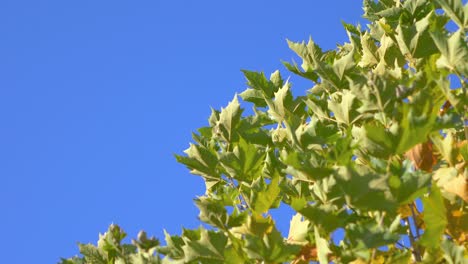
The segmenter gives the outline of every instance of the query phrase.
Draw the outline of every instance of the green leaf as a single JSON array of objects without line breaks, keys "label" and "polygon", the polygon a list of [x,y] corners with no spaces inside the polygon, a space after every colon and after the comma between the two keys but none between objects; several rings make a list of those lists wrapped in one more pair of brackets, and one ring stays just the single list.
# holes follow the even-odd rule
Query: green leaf
[{"label": "green leaf", "polygon": [[328,105],[329,109],[333,112],[335,118],[338,122],[343,124],[350,125],[355,119],[357,115],[355,109],[357,108],[354,103],[356,98],[354,94],[353,94],[348,90],[342,90],[341,92],[333,94],[330,101],[328,101]]},{"label": "green leaf", "polygon": [[239,254],[238,250],[237,250],[232,246],[230,246],[225,249],[224,254],[225,262],[223,263],[230,264],[235,264],[242,263],[246,263],[246,261],[244,257],[244,255]]},{"label": "green leaf", "polygon": [[264,96],[269,99],[271,99],[276,91],[279,87],[275,87],[274,83],[269,81],[265,76],[264,73],[254,72],[252,71],[242,70],[243,73],[248,82],[248,86],[255,90],[260,91],[261,91]]},{"label": "green leaf", "polygon": [[242,93],[240,95],[244,101],[252,102],[258,107],[266,107],[267,105],[266,100],[270,100],[278,89],[283,86],[284,83],[278,70],[272,73],[269,80],[267,80],[264,74],[260,73],[243,70],[243,72],[248,82],[248,85],[252,88],[246,90]]},{"label": "green leaf", "polygon": [[164,232],[166,244],[166,246],[158,249],[158,252],[165,255],[170,258],[175,260],[176,259],[183,259],[184,257],[184,253],[182,247],[185,243],[183,239],[179,236],[171,236],[165,229]]},{"label": "green leaf", "polygon": [[274,94],[275,100],[270,102],[268,105],[269,105],[268,113],[272,115],[279,123],[283,122],[287,117],[287,116],[290,112],[289,110],[291,107],[293,103],[293,98],[288,84],[287,84],[282,87]]},{"label": "green leaf", "polygon": [[[363,246],[368,249],[376,248],[390,244],[395,243],[399,238],[398,234],[396,234],[394,230],[381,226],[373,219],[362,222],[354,223],[347,226],[346,233],[346,237],[350,239],[356,246]],[[397,224],[399,223],[400,219],[397,219]]]},{"label": "green leaf", "polygon": [[85,262],[100,264],[107,264],[107,257],[104,256],[98,248],[91,244],[79,244],[79,248],[80,252],[84,257]]},{"label": "green leaf", "polygon": [[442,235],[443,235],[447,224],[446,209],[444,204],[444,200],[437,185],[433,184],[431,188],[430,193],[428,197],[423,197],[422,200],[424,209],[424,213],[423,218],[426,228],[424,233],[421,238],[419,242],[422,245],[429,248],[438,248],[441,242]]},{"label": "green leaf", "polygon": [[[346,72],[355,67],[356,64],[354,59],[355,53],[355,45],[353,42],[351,46],[351,51],[344,55],[340,58],[334,61],[333,66],[333,68],[335,72],[339,79],[339,81],[343,79]],[[353,39],[350,36],[351,40]]]},{"label": "green leaf", "polygon": [[265,101],[263,93],[259,90],[251,89],[249,88],[240,94],[241,98],[245,101],[254,103],[256,107],[266,107],[267,105]]},{"label": "green leaf", "polygon": [[398,25],[396,32],[397,33],[396,37],[399,46],[401,50],[402,54],[409,56],[412,58],[426,58],[438,51],[438,50],[433,41],[429,33],[429,29],[430,21],[434,13],[430,13],[424,18],[411,25]]},{"label": "green leaf", "polygon": [[188,156],[183,156],[175,155],[177,161],[187,166],[192,174],[199,175],[207,179],[218,181],[221,176],[217,169],[218,163],[218,159],[212,150],[206,148],[200,145],[190,144],[190,147],[184,151]]},{"label": "green leaf", "polygon": [[363,17],[372,20],[370,21],[375,21],[381,18],[385,18],[386,20],[393,21],[398,20],[402,12],[402,8],[396,5],[394,1],[386,1],[382,0],[378,1],[370,0],[364,0],[363,4],[365,13]]},{"label": "green leaf", "polygon": [[438,113],[438,109],[433,105],[433,101],[425,97],[423,102],[415,102],[411,105],[403,105],[403,116],[399,128],[399,141],[396,150],[396,154],[403,154],[417,144],[427,141],[428,136],[433,129]]},{"label": "green leaf", "polygon": [[326,109],[324,109],[311,99],[307,99],[305,102],[308,107],[314,114],[318,119],[322,121],[325,120],[329,119],[329,117],[326,111]]},{"label": "green leaf", "polygon": [[364,67],[371,67],[375,65],[379,62],[379,56],[377,52],[378,48],[374,40],[373,40],[368,32],[366,32],[361,36],[362,50],[362,57],[359,63],[359,66]]},{"label": "green leaf", "polygon": [[320,47],[313,42],[312,38],[309,38],[309,41],[306,46],[305,42],[299,43],[297,43],[287,40],[288,45],[290,49],[291,49],[299,56],[303,59],[303,63],[302,67],[306,72],[310,69],[314,69],[318,68],[318,65],[316,65],[321,59],[323,53]]},{"label": "green leaf", "polygon": [[281,154],[281,158],[284,164],[288,166],[285,171],[287,173],[300,180],[309,181],[317,180],[330,175],[333,171],[333,170],[322,165],[318,159],[311,151],[307,152],[297,152],[299,151],[289,152],[283,151]]},{"label": "green leaf", "polygon": [[279,232],[274,228],[269,232],[262,237],[254,236],[247,234],[245,237],[245,248],[250,259],[254,259],[263,261],[266,263],[280,263],[284,262],[291,261],[300,250],[300,246],[291,244],[285,243],[284,239]]},{"label": "green leaf", "polygon": [[69,259],[66,259],[62,258],[60,263],[59,261],[59,264],[85,264],[85,260],[81,258],[77,257],[73,257]]},{"label": "green leaf", "polygon": [[254,144],[246,142],[242,137],[239,137],[239,142],[234,148],[232,152],[220,153],[220,159],[221,164],[226,170],[231,177],[240,181],[245,181],[250,182],[256,179],[261,175],[266,155],[262,149],[258,148]]},{"label": "green leaf", "polygon": [[199,218],[202,221],[210,224],[219,228],[224,229],[227,222],[227,211],[221,202],[208,197],[199,197],[194,200],[196,204],[200,211]]},{"label": "green leaf", "polygon": [[259,237],[262,237],[267,234],[271,232],[274,228],[274,222],[271,216],[264,217],[264,216],[256,214],[250,214],[249,216],[248,214],[246,221],[244,222],[242,226],[233,229],[231,230],[235,233],[241,234],[243,235],[248,234]]},{"label": "green leaf", "polygon": [[402,251],[404,252],[398,251],[389,257],[385,263],[386,264],[406,264],[411,263],[411,255],[412,257],[411,251],[407,250],[408,251]]},{"label": "green leaf", "polygon": [[397,177],[398,184],[392,186],[392,193],[396,198],[400,205],[402,205],[410,203],[423,194],[427,191],[427,188],[431,181],[431,174],[425,173],[423,171],[419,170],[414,171],[411,167],[411,163],[407,159],[404,163],[404,170],[402,174],[399,178],[395,175],[391,177]]},{"label": "green leaf", "polygon": [[200,239],[198,240],[193,240],[185,238],[185,245],[181,247],[184,251],[185,259],[186,262],[197,261],[204,263],[214,264],[218,264],[224,263],[224,252],[228,241],[226,236],[220,232],[210,231],[201,228]]},{"label": "green leaf", "polygon": [[458,30],[449,37],[447,38],[446,34],[439,31],[432,32],[431,35],[442,56],[437,60],[437,66],[440,68],[445,68],[451,71],[455,71],[468,76],[468,66],[466,62],[468,59],[468,46],[466,41],[464,38],[465,33],[461,30]]},{"label": "green leaf", "polygon": [[[302,67],[306,73],[312,71],[319,75],[322,81],[329,82],[337,91],[341,85],[341,81],[339,76],[335,72],[332,66],[325,62],[324,61],[324,56],[328,54],[323,53],[320,47],[310,38],[306,45],[305,42],[299,43],[295,43],[288,40],[288,45],[296,54],[302,58],[303,62]],[[346,62],[342,65],[346,67]]]},{"label": "green leaf", "polygon": [[435,2],[439,4],[443,9],[448,16],[462,29],[468,26],[468,11],[467,5],[463,6],[462,0],[436,0]]},{"label": "green leaf", "polygon": [[342,191],[348,204],[352,207],[358,208],[364,210],[385,210],[392,211],[396,210],[397,204],[390,190],[388,182],[388,175],[381,175],[373,173],[369,169],[359,165],[356,169],[349,167],[340,166],[337,170],[334,176],[337,181],[339,187]]},{"label": "green leaf", "polygon": [[353,127],[353,133],[359,140],[359,145],[362,151],[370,154],[376,157],[385,159],[395,153],[395,136],[391,132],[381,125],[367,124],[362,128]]},{"label": "green leaf", "polygon": [[[148,253],[152,255],[156,249],[159,245],[159,240],[154,237],[149,237],[148,239],[146,232],[144,231],[140,231],[136,240],[132,240],[133,245],[137,247],[139,252],[143,252]],[[129,250],[133,250],[130,248],[126,249]],[[125,248],[128,245],[124,245]]]},{"label": "green leaf", "polygon": [[275,204],[279,194],[280,194],[279,180],[280,176],[276,174],[271,180],[270,184],[268,184],[265,190],[256,191],[251,203],[253,211],[258,214],[262,214],[265,213]]},{"label": "green leaf", "polygon": [[435,135],[431,137],[432,140],[436,148],[446,162],[452,167],[454,167],[456,162],[457,155],[456,148],[454,148],[454,140],[453,133],[449,132],[442,140],[439,135]]},{"label": "green leaf", "polygon": [[345,212],[339,212],[335,206],[331,205],[309,205],[301,204],[300,199],[293,198],[291,205],[294,209],[307,219],[311,224],[320,228],[328,233],[332,232],[337,228],[341,226],[345,223],[347,216]]},{"label": "green leaf", "polygon": [[299,67],[295,62],[292,64],[285,62],[283,62],[283,64],[287,69],[295,74],[313,81],[314,82],[318,82],[318,80],[319,76],[313,71],[311,70],[304,72],[299,69]]},{"label": "green leaf", "polygon": [[[466,77],[468,73],[468,48],[467,37],[468,5],[459,0],[364,0],[364,12],[370,23],[366,29],[343,23],[350,43],[338,44],[336,49],[323,50],[311,39],[307,42],[288,42],[289,47],[301,58],[301,65],[285,63],[286,68],[310,82],[299,91],[302,96],[293,96],[291,83],[283,80],[278,70],[267,78],[263,72],[243,71],[248,87],[240,96],[244,100],[240,103],[237,96],[222,110],[212,109],[207,126],[198,129],[184,155],[176,155],[176,159],[193,173],[202,176],[206,187],[205,195],[195,199],[200,219],[207,227],[196,229],[183,229],[180,236],[165,235],[166,245],[161,246],[156,238],[148,237],[142,231],[131,244],[122,244],[126,235],[118,226],[111,225],[106,233],[100,236],[97,245],[79,244],[83,256],[62,260],[66,264],[100,263],[105,264],[157,264],[162,263],[189,264],[286,263],[303,264],[314,262],[403,264],[415,261],[416,252],[423,254],[423,263],[464,263],[467,256],[465,241],[467,213],[462,198],[468,155],[468,144],[464,143],[463,120],[466,110]],[[435,152],[425,155],[438,160],[431,163],[435,172],[427,173],[420,170],[422,166],[413,167],[404,154],[410,149],[414,160],[416,149],[433,151],[429,145],[419,149],[413,147],[430,139],[435,144]],[[408,218],[412,212],[403,212],[408,204],[420,198],[425,208],[412,219],[423,234],[409,245],[401,246],[398,241],[405,240],[410,227],[401,223],[401,218]],[[282,204],[288,205],[298,213],[291,219],[288,237],[284,238],[275,226],[275,219],[268,213]],[[335,231],[344,229],[345,237],[338,245],[332,242]],[[244,112],[241,103],[253,102],[253,111]],[[450,19],[459,26],[457,30],[451,30]]]}]

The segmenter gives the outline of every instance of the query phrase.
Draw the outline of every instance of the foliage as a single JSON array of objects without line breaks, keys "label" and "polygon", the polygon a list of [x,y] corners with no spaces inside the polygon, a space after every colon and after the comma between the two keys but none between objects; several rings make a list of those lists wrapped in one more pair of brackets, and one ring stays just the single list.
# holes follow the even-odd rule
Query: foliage
[{"label": "foliage", "polygon": [[[289,71],[311,81],[313,86],[304,96],[293,96],[290,83],[276,70],[268,79],[263,73],[243,71],[249,87],[221,110],[213,110],[209,119],[209,126],[200,128],[193,136],[194,142],[177,160],[206,181],[206,193],[194,201],[200,210],[199,219],[212,227],[183,231],[181,236],[166,234],[164,245],[142,233],[130,244],[123,244],[124,232],[113,224],[99,240],[97,246],[80,244],[81,256],[62,261],[62,263],[305,263],[313,262],[356,263],[467,263],[468,217],[467,209],[468,195],[467,92],[468,58],[467,32],[468,28],[468,7],[459,0],[379,0],[364,0],[364,15],[370,22],[367,29],[344,23],[350,41],[332,50],[324,51],[311,39],[307,42],[288,42],[289,46],[302,60],[302,64],[283,63]],[[292,218],[288,237],[284,238],[277,229],[270,212],[281,205],[289,206],[297,212]],[[253,111],[245,113],[238,98],[253,104]],[[340,243],[334,243],[332,237],[342,229],[345,236]]]}]

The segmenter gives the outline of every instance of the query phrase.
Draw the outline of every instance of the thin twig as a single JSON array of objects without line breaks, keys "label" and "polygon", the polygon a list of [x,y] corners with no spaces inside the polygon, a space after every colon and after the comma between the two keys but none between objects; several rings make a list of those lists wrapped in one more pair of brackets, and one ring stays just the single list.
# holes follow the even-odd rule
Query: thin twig
[{"label": "thin twig", "polygon": [[419,250],[418,251],[415,245],[415,239],[413,233],[411,229],[411,224],[409,220],[409,218],[405,218],[407,219],[405,220],[408,226],[409,236],[411,246],[412,250],[412,252],[417,262],[420,262],[421,260],[421,256]]},{"label": "thin twig", "polygon": [[414,202],[408,207],[410,207],[413,219],[415,229],[416,237],[417,238],[421,237],[420,236],[419,229],[418,225],[416,221],[416,215],[415,210],[414,210],[416,206]]},{"label": "thin twig", "polygon": [[[467,98],[468,94],[468,90],[466,86],[466,78],[462,77],[462,74],[457,70],[455,70],[455,73],[458,77],[460,79],[462,91],[463,93],[463,100],[465,100]],[[463,124],[465,136],[465,140],[468,140],[468,119],[466,113],[468,113],[468,107],[465,103],[464,108],[465,112],[463,115],[463,120],[464,124]]]},{"label": "thin twig", "polygon": [[400,246],[401,247],[405,248],[405,249],[409,250],[411,249],[407,247],[401,243],[397,241],[396,244]]},{"label": "thin twig", "polygon": [[239,210],[242,211],[249,207],[248,206],[244,196],[243,195],[241,190],[240,189],[240,185],[236,186],[233,178],[229,176],[230,177],[227,177],[229,180],[228,184],[233,188],[237,189],[239,192],[239,194],[238,199],[240,204],[238,205],[240,206]]}]

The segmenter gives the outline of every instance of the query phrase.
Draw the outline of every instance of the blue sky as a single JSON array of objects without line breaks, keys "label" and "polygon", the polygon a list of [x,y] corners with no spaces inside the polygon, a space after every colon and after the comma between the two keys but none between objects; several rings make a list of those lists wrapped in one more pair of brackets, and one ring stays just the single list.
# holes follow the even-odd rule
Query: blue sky
[{"label": "blue sky", "polygon": [[[361,1],[265,1],[192,1],[170,0],[113,1],[107,0],[51,1],[2,0],[0,4],[0,220],[2,263],[56,263],[60,257],[68,257],[78,253],[76,242],[96,242],[99,232],[104,232],[111,223],[120,224],[132,238],[142,229],[161,238],[163,228],[176,235],[183,227],[193,228],[200,225],[192,198],[205,192],[201,178],[190,175],[185,167],[176,163],[173,153],[183,153],[191,139],[191,132],[207,123],[211,107],[220,108],[245,89],[245,81],[239,69],[265,71],[267,75],[279,68],[285,76],[289,76],[280,60],[290,61],[296,56],[286,45],[286,38],[295,41],[306,40],[310,36],[326,50],[348,39],[340,21],[366,23],[361,17]],[[301,93],[311,85],[292,76],[293,92]],[[286,230],[290,215],[281,214],[278,221],[282,231]]]}]

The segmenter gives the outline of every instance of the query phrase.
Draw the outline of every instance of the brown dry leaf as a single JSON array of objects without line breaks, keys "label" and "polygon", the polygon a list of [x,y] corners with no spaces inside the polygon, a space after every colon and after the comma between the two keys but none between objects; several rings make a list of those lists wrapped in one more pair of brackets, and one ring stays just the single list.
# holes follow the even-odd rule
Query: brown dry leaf
[{"label": "brown dry leaf", "polygon": [[406,218],[412,215],[411,209],[409,205],[407,204],[405,205],[403,205],[398,208],[398,213],[400,214],[401,218]]},{"label": "brown dry leaf", "polygon": [[439,115],[441,116],[445,114],[450,108],[451,107],[451,103],[448,101],[446,101],[443,105],[439,111]]},{"label": "brown dry leaf", "polygon": [[297,264],[308,263],[313,260],[317,260],[318,258],[317,259],[318,254],[317,253],[317,248],[314,246],[316,245],[307,244],[301,248],[301,251],[297,254],[296,259],[290,264]]},{"label": "brown dry leaf", "polygon": [[405,155],[408,159],[412,161],[413,164],[416,169],[420,169],[428,172],[432,172],[432,168],[437,162],[437,160],[434,154],[433,149],[433,145],[431,141],[429,139],[429,141],[417,145],[405,153]]},{"label": "brown dry leaf", "polygon": [[425,214],[421,213],[416,215],[415,220],[414,218],[417,227],[424,230],[426,227],[423,219],[424,215]]}]

